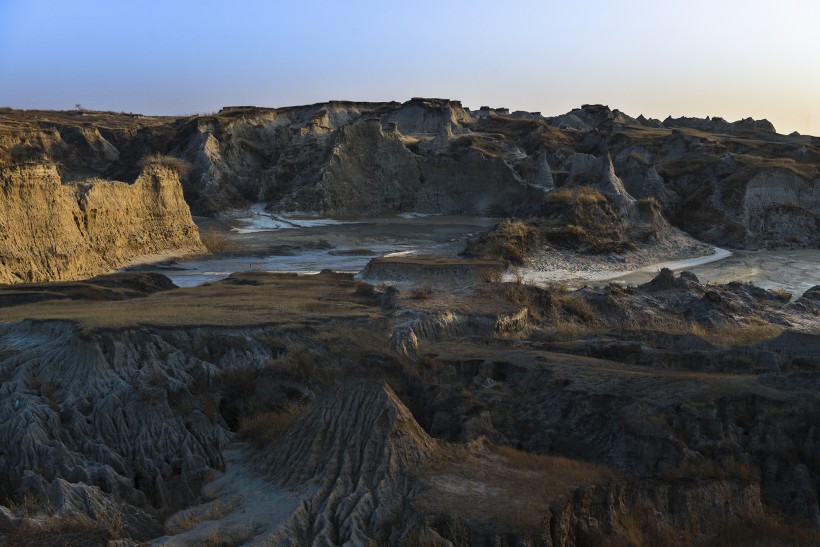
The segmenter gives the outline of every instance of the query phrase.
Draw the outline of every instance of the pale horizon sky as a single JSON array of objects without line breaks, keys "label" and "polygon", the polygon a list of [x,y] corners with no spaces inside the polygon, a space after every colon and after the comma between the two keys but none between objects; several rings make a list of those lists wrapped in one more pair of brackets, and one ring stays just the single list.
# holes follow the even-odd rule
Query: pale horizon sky
[{"label": "pale horizon sky", "polygon": [[335,100],[404,101],[416,96],[453,98],[474,109],[484,105],[558,115],[584,104],[605,104],[636,117],[720,116],[730,121],[748,117],[769,119],[780,133],[798,132],[820,136],[820,1],[699,0],[654,2],[644,0],[602,1],[426,1],[396,3],[365,1],[198,1],[0,0],[0,106],[34,109],[71,109],[78,103],[89,109],[175,115],[215,111],[225,105],[288,106]]}]

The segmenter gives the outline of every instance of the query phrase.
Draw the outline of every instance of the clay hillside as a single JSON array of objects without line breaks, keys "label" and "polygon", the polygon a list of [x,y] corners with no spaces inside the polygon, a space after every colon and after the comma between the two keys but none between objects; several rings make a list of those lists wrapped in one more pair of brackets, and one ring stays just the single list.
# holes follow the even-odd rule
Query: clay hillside
[{"label": "clay hillside", "polygon": [[[118,250],[110,257],[110,242],[93,242],[95,227],[88,211],[102,211],[106,207],[84,203],[85,188],[95,185],[125,193],[118,185],[101,185],[100,180],[132,182],[149,178],[172,179],[174,174],[155,170],[163,162],[179,175],[185,200],[195,214],[209,214],[261,201],[276,211],[310,211],[335,216],[392,214],[406,212],[534,218],[536,239],[544,243],[583,245],[590,250],[627,249],[633,244],[665,238],[667,223],[700,240],[733,248],[816,247],[820,244],[820,144],[816,137],[777,134],[768,121],[747,119],[731,123],[719,118],[657,120],[630,116],[604,106],[585,106],[558,117],[488,108],[468,110],[455,100],[413,99],[404,103],[361,103],[337,101],[293,108],[228,107],[213,115],[173,118],[94,112],[0,111],[0,167],[4,183],[4,211],[16,210],[20,185],[43,184],[41,199],[63,201],[47,185],[62,182],[77,204],[54,205],[55,222],[78,225],[79,232],[48,243],[58,256],[80,244],[91,248],[93,266],[67,265],[59,270],[77,276],[105,266],[118,266],[137,251]],[[196,250],[197,243],[177,195],[160,200],[168,214],[145,210],[139,196],[119,196],[115,200],[136,200],[129,213],[131,219],[174,217],[172,225],[158,227],[150,221],[135,230],[141,234],[162,231],[145,252],[167,249]],[[29,265],[5,262],[5,279],[38,280],[53,278],[57,269],[34,257]],[[17,240],[0,242],[10,254],[28,253],[21,238],[36,237],[37,220]],[[23,222],[19,211],[2,218],[7,235]],[[139,237],[121,234],[126,247],[140,249]],[[485,246],[474,253],[498,256],[497,250]],[[604,217],[605,223],[590,225],[589,218]],[[564,191],[546,198],[555,187]]]}]

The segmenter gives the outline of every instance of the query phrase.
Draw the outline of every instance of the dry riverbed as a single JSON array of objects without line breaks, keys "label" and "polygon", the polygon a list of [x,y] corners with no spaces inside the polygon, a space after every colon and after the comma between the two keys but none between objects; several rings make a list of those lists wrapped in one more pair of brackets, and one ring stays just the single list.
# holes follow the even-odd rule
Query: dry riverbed
[{"label": "dry riverbed", "polygon": [[[254,271],[317,273],[323,269],[359,273],[373,257],[429,255],[454,256],[464,249],[466,242],[497,223],[497,218],[450,216],[417,216],[409,215],[371,219],[335,219],[267,214],[257,207],[220,218],[195,218],[204,239],[218,240],[223,250],[210,256],[171,259],[148,265],[134,266],[133,270],[161,272],[179,286],[192,286],[225,278],[233,272]],[[607,255],[586,255],[569,252],[544,253],[533,267],[512,269],[504,277],[508,280],[518,279],[533,284],[565,282],[572,286],[588,284],[599,285],[613,281],[634,286],[649,281],[664,267],[677,271],[690,270],[707,283],[724,283],[734,280],[753,283],[765,288],[785,290],[797,295],[820,282],[820,250],[810,249],[775,251],[731,251],[693,242],[672,255],[634,254],[629,256]]]}]

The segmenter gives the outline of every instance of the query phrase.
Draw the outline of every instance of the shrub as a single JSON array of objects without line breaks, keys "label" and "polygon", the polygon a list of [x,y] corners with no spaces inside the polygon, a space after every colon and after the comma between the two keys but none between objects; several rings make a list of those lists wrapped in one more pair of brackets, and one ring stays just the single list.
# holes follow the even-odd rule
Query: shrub
[{"label": "shrub", "polygon": [[297,405],[290,404],[279,410],[260,411],[254,415],[240,418],[239,437],[251,443],[258,449],[262,449],[281,436],[298,414],[299,410]]},{"label": "shrub", "polygon": [[596,189],[588,186],[579,186],[573,187],[564,186],[555,189],[548,193],[545,200],[548,205],[555,205],[570,206],[575,204],[582,205],[594,205],[607,202],[607,198],[602,193]]},{"label": "shrub", "polygon": [[306,349],[299,349],[294,351],[283,360],[272,363],[270,367],[276,374],[284,378],[305,383],[309,383],[313,378],[316,372],[317,368],[311,355]]},{"label": "shrub", "polygon": [[210,253],[215,254],[234,252],[240,249],[238,245],[224,234],[213,230],[209,230],[200,234],[200,239]]},{"label": "shrub", "polygon": [[432,291],[430,287],[425,286],[414,290],[410,292],[410,298],[415,299],[428,299],[431,297]]}]

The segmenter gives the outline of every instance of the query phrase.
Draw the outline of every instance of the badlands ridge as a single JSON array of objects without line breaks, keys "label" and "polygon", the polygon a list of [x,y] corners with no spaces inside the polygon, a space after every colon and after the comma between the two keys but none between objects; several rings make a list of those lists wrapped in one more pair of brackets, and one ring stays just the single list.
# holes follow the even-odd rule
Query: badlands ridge
[{"label": "badlands ridge", "polygon": [[[817,249],[820,239],[820,145],[816,137],[778,134],[766,120],[649,119],[590,104],[558,117],[488,108],[468,110],[455,100],[413,99],[404,103],[333,102],[293,108],[229,107],[216,114],[173,118],[111,113],[0,110],[0,366],[0,543],[12,545],[457,545],[818,545],[820,533],[820,285],[797,295],[738,282],[710,285],[689,272],[661,270],[650,283],[577,288],[502,279],[514,267],[544,271],[569,262],[636,265],[709,254],[716,246],[734,249]],[[220,281],[180,289],[159,272],[112,272],[148,258],[244,252],[200,237],[196,222],[256,203],[273,212],[363,218],[412,214],[495,216],[500,222],[468,243],[460,256],[376,257],[358,276],[330,271],[312,275],[239,271]]]},{"label": "badlands ridge", "polygon": [[[706,243],[734,248],[818,247],[820,205],[818,138],[777,134],[769,122],[747,119],[732,124],[720,119],[637,119],[603,106],[586,106],[555,118],[486,107],[471,112],[455,100],[414,99],[404,103],[333,102],[280,109],[232,107],[213,115],[171,118],[88,112],[0,111],[0,163],[3,207],[0,275],[9,282],[75,278],[120,267],[139,255],[165,250],[188,252],[201,250],[175,180],[179,176],[186,204],[197,214],[211,214],[261,201],[275,211],[312,212],[330,216],[372,216],[405,213],[475,215],[535,219],[534,236],[540,249],[550,241],[602,251],[624,251],[633,244],[662,242],[682,231]],[[589,189],[582,200],[566,192],[581,187]],[[562,234],[542,225],[559,222]],[[110,180],[134,183],[129,186],[103,183]],[[589,215],[606,221],[591,226]]]}]

